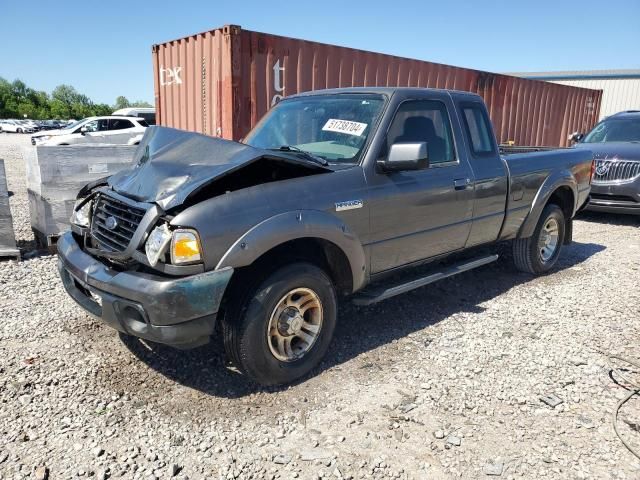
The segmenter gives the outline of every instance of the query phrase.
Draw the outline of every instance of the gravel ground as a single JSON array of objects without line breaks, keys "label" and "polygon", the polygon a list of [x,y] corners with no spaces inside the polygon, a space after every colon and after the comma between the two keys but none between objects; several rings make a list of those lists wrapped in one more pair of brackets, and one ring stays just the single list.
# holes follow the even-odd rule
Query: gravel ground
[{"label": "gravel ground", "polygon": [[[607,358],[614,353],[637,360],[640,356],[640,218],[590,214],[575,222],[575,243],[564,250],[557,270],[539,279],[514,272],[508,259],[367,308],[342,305],[332,352],[310,378],[284,389],[259,389],[225,366],[218,343],[188,353],[120,338],[115,332],[87,316],[66,296],[56,274],[55,258],[44,254],[21,262],[0,261],[0,478],[227,478],[421,478],[640,479],[640,462],[625,449],[612,430],[611,415],[631,379],[640,384],[640,373]],[[17,238],[22,249],[32,249],[21,147],[29,144],[28,136],[0,134],[0,157],[5,159]],[[636,397],[624,406],[619,423],[622,435],[640,450],[640,398]]]}]

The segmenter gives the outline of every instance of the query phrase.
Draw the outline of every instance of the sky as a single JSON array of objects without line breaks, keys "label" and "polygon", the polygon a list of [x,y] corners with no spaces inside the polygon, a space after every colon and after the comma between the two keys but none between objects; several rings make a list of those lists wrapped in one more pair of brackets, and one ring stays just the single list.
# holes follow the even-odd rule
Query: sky
[{"label": "sky", "polygon": [[58,84],[70,84],[96,102],[114,104],[116,96],[123,95],[130,100],[154,101],[151,45],[231,24],[247,29],[413,58],[495,72],[640,68],[640,0],[522,1],[395,0],[391,1],[263,1],[244,0],[226,1],[133,1],[111,0],[103,2],[34,0],[28,3],[0,0],[0,31],[4,40],[0,49],[0,76],[11,81],[18,78],[33,88],[49,92]]}]

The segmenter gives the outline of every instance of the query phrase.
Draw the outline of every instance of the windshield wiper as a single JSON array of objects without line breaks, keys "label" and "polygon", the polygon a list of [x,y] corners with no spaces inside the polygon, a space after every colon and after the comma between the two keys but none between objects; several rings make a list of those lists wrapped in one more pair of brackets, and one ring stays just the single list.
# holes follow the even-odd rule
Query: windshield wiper
[{"label": "windshield wiper", "polygon": [[279,151],[292,152],[300,154],[305,158],[319,164],[323,166],[329,165],[329,162],[325,159],[319,156],[317,156],[309,152],[303,150],[297,147],[290,145],[283,145],[278,148],[274,148],[269,150],[275,150]]}]

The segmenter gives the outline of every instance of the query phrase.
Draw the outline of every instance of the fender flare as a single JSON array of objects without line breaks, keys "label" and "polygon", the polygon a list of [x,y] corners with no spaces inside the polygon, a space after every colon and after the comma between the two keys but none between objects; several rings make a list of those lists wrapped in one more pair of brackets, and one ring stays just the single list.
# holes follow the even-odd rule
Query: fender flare
[{"label": "fender flare", "polygon": [[517,238],[527,238],[532,236],[541,214],[551,196],[558,188],[565,187],[570,188],[573,194],[574,202],[572,206],[572,212],[575,212],[576,207],[575,203],[578,197],[577,190],[577,182],[573,174],[568,169],[564,169],[552,173],[542,184],[538,190],[532,204],[531,208],[518,233]]},{"label": "fender flare", "polygon": [[239,238],[225,253],[216,266],[216,270],[226,267],[236,268],[250,265],[266,252],[288,241],[305,238],[313,238],[326,240],[336,245],[345,254],[350,266],[352,277],[353,292],[359,289],[366,283],[366,257],[361,243],[356,235],[348,227],[345,223],[338,218],[326,212],[315,210],[297,210],[279,214],[269,218],[254,226]]}]

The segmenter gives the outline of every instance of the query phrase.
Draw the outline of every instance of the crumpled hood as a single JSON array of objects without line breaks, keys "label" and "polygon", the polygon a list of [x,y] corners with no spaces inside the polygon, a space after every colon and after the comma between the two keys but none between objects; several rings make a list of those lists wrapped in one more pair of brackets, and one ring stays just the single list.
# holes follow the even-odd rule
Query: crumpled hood
[{"label": "crumpled hood", "polygon": [[165,127],[151,126],[146,131],[134,155],[133,166],[115,174],[108,179],[109,186],[116,192],[142,202],[157,203],[163,210],[168,210],[183,203],[192,194],[215,180],[257,160],[265,157],[299,165],[303,165],[311,170],[329,170],[331,169],[282,153],[260,149],[236,142]]},{"label": "crumpled hood", "polygon": [[604,142],[600,143],[578,143],[573,147],[590,150],[593,152],[595,159],[610,159],[633,160],[640,160],[640,143],[632,142]]}]

